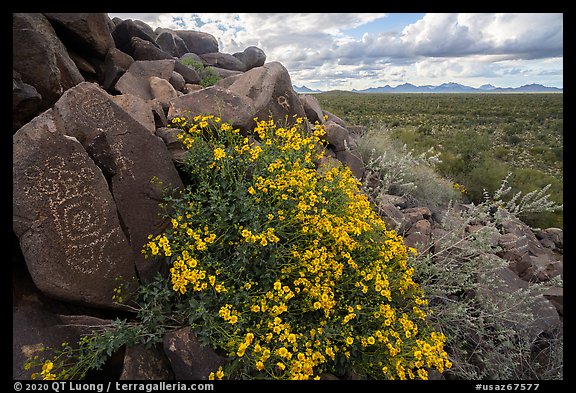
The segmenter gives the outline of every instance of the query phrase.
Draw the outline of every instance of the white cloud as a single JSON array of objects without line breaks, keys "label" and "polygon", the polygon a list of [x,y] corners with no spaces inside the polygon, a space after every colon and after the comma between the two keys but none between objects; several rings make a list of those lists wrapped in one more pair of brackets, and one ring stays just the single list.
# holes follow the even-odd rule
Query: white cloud
[{"label": "white cloud", "polygon": [[386,14],[288,13],[280,14],[258,13],[214,13],[210,14],[129,14],[131,19],[140,19],[154,27],[182,28],[203,31],[214,35],[219,42],[220,51],[232,54],[252,45],[260,47],[267,54],[267,61],[280,61],[290,72],[293,82],[300,84],[312,84],[316,88],[345,82],[345,85],[382,85],[395,82],[426,83],[445,82],[449,79],[456,82],[498,83],[499,78],[509,81],[505,76],[514,74],[516,68],[528,67],[525,73],[515,73],[524,77],[535,76],[535,80],[527,80],[526,83],[538,83],[537,75],[548,75],[548,81],[562,72],[562,62],[544,65],[549,57],[562,59],[563,43],[563,14],[426,14],[419,20],[404,27],[400,33],[371,28],[371,32],[353,36],[346,33],[350,29],[359,29],[366,24],[392,17]]}]

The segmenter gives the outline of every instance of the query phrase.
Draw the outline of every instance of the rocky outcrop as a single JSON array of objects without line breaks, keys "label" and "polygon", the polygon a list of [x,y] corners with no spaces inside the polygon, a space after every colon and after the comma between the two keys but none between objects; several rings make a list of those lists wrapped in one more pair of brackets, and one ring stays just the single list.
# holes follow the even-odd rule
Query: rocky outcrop
[{"label": "rocky outcrop", "polygon": [[[364,165],[354,142],[364,131],[323,110],[314,95],[299,95],[294,92],[288,70],[279,62],[266,62],[265,52],[253,46],[231,55],[219,51],[217,38],[207,33],[187,30],[155,29],[138,20],[110,20],[106,14],[71,13],[13,14],[13,230],[17,255],[12,263],[24,272],[13,279],[15,287],[33,285],[35,294],[14,292],[13,378],[29,378],[22,371],[23,360],[46,345],[59,345],[62,340],[74,341],[88,330],[66,324],[107,325],[109,320],[88,316],[103,310],[112,313],[125,312],[111,299],[120,275],[130,291],[159,272],[161,260],[145,260],[140,252],[149,235],[159,233],[167,226],[159,206],[165,189],[177,190],[184,186],[177,169],[187,155],[177,138],[178,131],[165,125],[173,117],[215,114],[246,134],[254,125],[254,118],[292,119],[296,116],[325,125],[327,132],[321,144],[326,156],[316,164],[320,174],[336,166],[348,166],[355,177],[364,180]],[[512,291],[563,275],[563,230],[553,227],[534,233],[520,221],[510,218],[503,221],[491,240],[495,252],[486,257],[496,258],[508,267],[499,272],[501,289]],[[147,348],[137,345],[118,352],[121,362],[116,375],[122,379],[204,379],[226,361],[212,350],[201,345],[189,327],[166,333],[162,346]],[[388,226],[403,235],[406,244],[423,254],[441,252],[445,233],[436,214],[426,207],[412,206],[400,196],[383,195],[378,210]],[[537,316],[537,323],[522,328],[535,337],[558,327],[563,316],[563,288],[552,287],[525,310]],[[214,86],[202,87],[200,71],[186,64],[191,59],[222,78]],[[41,297],[60,306],[43,307],[47,302],[26,303],[23,299]],[[483,223],[473,223],[466,228],[467,235],[482,231]],[[496,291],[487,285],[487,296]]]},{"label": "rocky outcrop", "polygon": [[41,101],[38,110],[40,111],[48,108],[60,97],[63,92],[84,80],[76,65],[72,60],[66,48],[56,34],[53,27],[44,15],[36,13],[25,14],[21,13],[13,13],[13,70],[19,73],[22,82],[34,88],[41,97]]},{"label": "rocky outcrop", "polygon": [[225,364],[226,359],[218,355],[215,351],[208,347],[201,345],[197,337],[191,331],[190,327],[186,327],[166,334],[163,343],[165,352],[170,362],[172,369],[177,380],[204,380],[208,379],[209,374]]},{"label": "rocky outcrop", "polygon": [[129,280],[135,276],[132,253],[116,212],[116,204],[104,176],[77,139],[59,132],[54,120],[53,111],[49,110],[20,129],[13,137],[13,228],[20,241],[20,245],[31,275],[38,288],[48,295],[63,300],[98,306],[114,307],[112,296],[116,278],[119,274]]}]

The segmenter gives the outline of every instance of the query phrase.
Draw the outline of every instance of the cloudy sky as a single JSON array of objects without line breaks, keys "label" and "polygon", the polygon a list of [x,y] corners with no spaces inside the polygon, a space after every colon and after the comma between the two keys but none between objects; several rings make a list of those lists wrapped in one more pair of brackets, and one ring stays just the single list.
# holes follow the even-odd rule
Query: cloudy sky
[{"label": "cloudy sky", "polygon": [[347,90],[407,83],[419,85],[455,82],[477,87],[487,83],[501,87],[517,87],[525,84],[538,83],[549,86],[563,87],[563,14],[545,13],[494,14],[400,13],[285,13],[272,14],[258,13],[205,13],[197,14],[175,13],[109,13],[110,18],[138,19],[147,23],[153,28],[162,27],[203,31],[214,35],[218,41],[220,52],[235,53],[253,45],[263,49],[267,56],[267,61],[279,61],[287,68],[294,84],[320,90],[340,89]]}]

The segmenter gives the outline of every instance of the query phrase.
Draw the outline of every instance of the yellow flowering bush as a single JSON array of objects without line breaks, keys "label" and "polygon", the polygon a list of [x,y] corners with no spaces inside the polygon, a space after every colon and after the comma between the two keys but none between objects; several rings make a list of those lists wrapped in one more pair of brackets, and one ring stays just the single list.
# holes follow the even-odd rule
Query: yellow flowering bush
[{"label": "yellow flowering bush", "polygon": [[316,379],[325,372],[341,375],[356,373],[379,379],[427,379],[430,368],[441,372],[452,366],[443,347],[446,339],[440,332],[429,331],[426,322],[428,307],[422,291],[412,279],[413,269],[407,266],[407,251],[400,236],[388,229],[372,208],[347,166],[333,168],[320,174],[314,165],[322,156],[321,137],[325,132],[322,125],[310,125],[301,118],[292,119],[291,125],[280,126],[273,119],[257,120],[252,134],[246,136],[214,116],[198,116],[192,119],[174,118],[171,125],[180,129],[179,139],[188,151],[184,171],[188,176],[186,190],[165,198],[170,212],[170,227],[157,236],[150,236],[143,253],[149,256],[165,256],[170,266],[169,284],[179,304],[187,304],[186,319],[201,340],[227,355],[231,361],[227,366],[212,373],[211,378]]},{"label": "yellow flowering bush", "polygon": [[[325,372],[344,377],[360,375],[375,379],[427,379],[429,370],[443,371],[452,366],[444,349],[446,337],[427,326],[428,303],[420,287],[413,280],[414,269],[407,265],[408,252],[401,237],[384,225],[346,166],[317,171],[316,164],[323,155],[321,138],[325,133],[323,126],[295,118],[279,126],[273,119],[257,120],[255,129],[246,136],[215,116],[198,116],[192,119],[174,118],[170,126],[180,128],[179,139],[188,152],[182,168],[185,186],[184,190],[167,192],[164,201],[168,227],[156,236],[150,235],[142,251],[146,257],[163,258],[170,272],[138,287],[137,293],[129,294],[130,306],[138,312],[131,320],[115,319],[109,326],[81,338],[76,348],[64,342],[61,348],[50,348],[51,359],[31,358],[24,367],[44,379],[83,379],[91,369],[100,369],[108,357],[125,345],[143,344],[149,346],[161,343],[166,332],[189,325],[203,345],[208,345],[229,359],[226,365],[211,372],[208,379],[319,379]],[[116,299],[125,299],[120,286],[114,294]]]}]

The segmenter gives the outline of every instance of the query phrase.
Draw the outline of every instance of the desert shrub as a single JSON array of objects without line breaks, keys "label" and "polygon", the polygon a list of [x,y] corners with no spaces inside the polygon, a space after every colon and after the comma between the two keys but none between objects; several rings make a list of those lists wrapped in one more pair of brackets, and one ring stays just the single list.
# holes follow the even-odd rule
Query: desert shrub
[{"label": "desert shrub", "polygon": [[209,87],[215,85],[221,78],[212,69],[207,67],[202,63],[191,58],[185,58],[179,61],[183,64],[190,67],[196,70],[200,76],[200,80],[199,84],[204,87]]},{"label": "desert shrub", "polygon": [[366,165],[366,174],[363,189],[376,205],[382,194],[403,195],[417,205],[435,207],[447,205],[449,201],[461,199],[461,191],[454,188],[454,183],[439,175],[434,168],[440,162],[439,153],[435,153],[433,147],[420,154],[415,154],[413,150],[408,150],[405,144],[401,145],[390,137],[389,132],[384,128],[373,130],[364,135],[358,142],[358,148]]},{"label": "desert shrub", "polygon": [[[415,270],[414,280],[420,284],[429,299],[432,312],[429,319],[447,336],[447,350],[454,366],[446,372],[447,378],[466,379],[562,379],[563,357],[563,343],[561,332],[554,331],[540,337],[531,336],[530,329],[538,317],[531,312],[531,305],[540,299],[544,290],[551,285],[562,285],[559,276],[550,282],[531,285],[527,288],[511,290],[502,271],[509,263],[495,255],[498,250],[496,239],[501,235],[501,222],[511,216],[524,217],[528,214],[538,215],[550,214],[561,209],[548,192],[550,184],[528,192],[512,191],[513,174],[501,175],[498,188],[491,190],[482,190],[479,203],[464,206],[448,202],[436,229],[434,244],[425,253],[409,256],[409,263]],[[388,158],[378,168],[387,175],[371,177],[372,185],[363,189],[376,201],[380,191],[390,189],[391,179],[403,185],[410,172],[410,192],[416,189],[429,189],[422,184],[436,184],[438,175],[418,177],[413,174],[423,163],[391,143],[377,144],[385,138],[369,135],[366,145],[385,152],[381,157]],[[468,231],[469,226],[481,224],[479,231]],[[454,182],[453,189],[462,191],[461,185]],[[428,195],[435,195],[432,189]]]},{"label": "desert shrub", "polygon": [[[435,247],[431,252],[410,258],[410,264],[416,269],[415,279],[423,288],[429,299],[432,310],[431,319],[448,336],[447,349],[455,366],[446,373],[450,377],[460,379],[494,379],[498,380],[537,379],[562,379],[563,357],[563,343],[560,331],[548,332],[548,336],[534,337],[529,328],[536,323],[538,317],[531,312],[531,305],[540,299],[544,290],[551,285],[562,285],[559,276],[551,281],[511,290],[501,270],[507,266],[508,262],[495,256],[496,248],[494,239],[501,234],[499,227],[500,220],[511,215],[501,198],[506,194],[506,181],[493,196],[486,195],[486,199],[479,205],[472,204],[462,210],[450,205],[439,226],[444,234],[435,240]],[[531,195],[539,195],[526,204],[512,199],[507,201],[507,207],[515,214],[525,209],[537,212],[550,210],[541,189]],[[469,224],[484,223],[479,231],[470,232],[466,230]],[[493,215],[495,205],[499,207]]]},{"label": "desert shrub", "polygon": [[[289,119],[293,125],[277,125],[273,119],[259,121],[250,136],[243,136],[229,125],[212,116],[199,116],[193,119],[175,118],[171,124],[181,129],[180,139],[188,151],[183,170],[189,178],[185,190],[166,194],[165,204],[170,226],[160,234],[151,236],[143,251],[145,255],[165,258],[170,274],[141,287],[135,301],[141,307],[136,322],[120,322],[122,329],[112,329],[112,342],[153,343],[168,330],[189,325],[201,341],[230,359],[226,367],[211,374],[211,378],[264,379],[311,379],[327,372],[342,376],[357,375],[381,379],[427,379],[429,370],[444,371],[452,366],[443,347],[446,336],[427,327],[427,302],[420,287],[412,280],[414,269],[407,267],[408,251],[398,235],[385,227],[347,167],[317,172],[314,163],[320,157],[319,138],[325,131],[319,124],[309,129],[303,119]],[[61,358],[55,357],[50,361],[50,375],[63,378]],[[90,348],[101,348],[96,334],[95,342],[81,348],[80,358],[89,358]],[[110,353],[99,351],[99,357]]]}]

